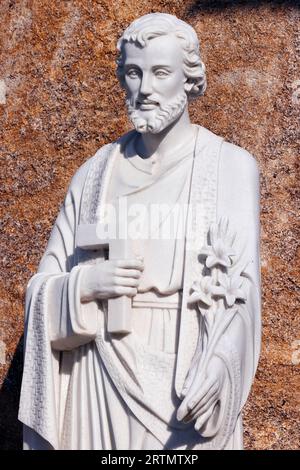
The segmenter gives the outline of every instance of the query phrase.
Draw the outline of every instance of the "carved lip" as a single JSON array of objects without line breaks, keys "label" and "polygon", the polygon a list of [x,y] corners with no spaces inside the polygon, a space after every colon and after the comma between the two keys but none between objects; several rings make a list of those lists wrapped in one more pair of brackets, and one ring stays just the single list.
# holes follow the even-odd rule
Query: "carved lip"
[{"label": "carved lip", "polygon": [[159,105],[159,103],[155,101],[149,100],[144,100],[140,101],[137,101],[138,106],[143,110],[143,109],[147,110],[148,109],[153,109]]}]

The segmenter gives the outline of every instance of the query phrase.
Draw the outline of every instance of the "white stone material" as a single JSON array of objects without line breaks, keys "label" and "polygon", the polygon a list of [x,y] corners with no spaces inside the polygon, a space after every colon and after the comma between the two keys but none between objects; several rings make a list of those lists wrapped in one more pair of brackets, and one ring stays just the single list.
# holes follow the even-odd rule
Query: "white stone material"
[{"label": "white stone material", "polygon": [[205,68],[200,56],[198,39],[192,27],[171,15],[156,13],[140,17],[128,27],[118,43],[117,75],[125,90],[128,112],[135,129],[102,148],[79,168],[72,180],[37,272],[28,283],[26,302],[25,357],[19,416],[24,425],[24,449],[153,449],[241,449],[243,445],[241,413],[250,391],[259,358],[261,329],[260,307],[259,218],[259,172],[254,158],[245,150],[228,142],[201,126],[191,123],[188,110],[188,100],[204,93],[206,87]]}]

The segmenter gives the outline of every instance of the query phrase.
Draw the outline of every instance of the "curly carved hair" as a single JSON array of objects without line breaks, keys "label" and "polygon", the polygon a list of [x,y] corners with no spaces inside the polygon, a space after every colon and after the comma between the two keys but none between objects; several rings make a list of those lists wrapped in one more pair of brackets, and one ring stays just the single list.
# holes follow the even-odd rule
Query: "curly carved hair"
[{"label": "curly carved hair", "polygon": [[123,48],[125,43],[129,42],[137,44],[141,47],[145,47],[150,39],[169,34],[174,34],[180,41],[183,52],[183,69],[184,73],[187,78],[187,82],[193,84],[192,88],[187,92],[188,98],[199,96],[204,94],[207,85],[206,81],[205,66],[201,59],[198,38],[195,31],[190,25],[173,15],[162,13],[152,13],[143,16],[133,21],[125,31],[118,41],[117,46],[119,53],[117,60],[117,76],[122,86],[124,86],[124,52]]}]

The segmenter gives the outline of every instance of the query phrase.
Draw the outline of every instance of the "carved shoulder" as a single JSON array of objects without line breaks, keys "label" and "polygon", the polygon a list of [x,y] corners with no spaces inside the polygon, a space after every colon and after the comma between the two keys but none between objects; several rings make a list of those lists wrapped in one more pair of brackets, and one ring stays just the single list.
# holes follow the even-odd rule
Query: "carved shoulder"
[{"label": "carved shoulder", "polygon": [[242,148],[228,142],[224,142],[222,146],[219,169],[218,200],[218,211],[219,215],[227,215],[231,218],[236,221],[237,225],[248,225],[254,222],[258,227],[259,209],[259,171],[257,163],[255,159],[249,152]]},{"label": "carved shoulder", "polygon": [[98,151],[95,155],[87,159],[77,170],[73,176],[70,183],[69,190],[74,191],[75,189],[75,191],[82,187],[85,181],[86,176],[90,166],[97,157],[97,156]]},{"label": "carved shoulder", "polygon": [[242,180],[246,179],[253,184],[259,180],[259,168],[256,159],[246,150],[234,144],[225,141],[222,146],[220,161],[220,173],[223,173],[231,177],[236,180]]},{"label": "carved shoulder", "polygon": [[82,187],[90,167],[99,159],[103,158],[106,153],[111,151],[116,145],[120,145],[122,147],[135,132],[134,130],[128,132],[115,141],[116,142],[109,143],[99,148],[95,154],[95,155],[87,159],[79,168],[74,175],[70,183],[69,190],[75,190]]}]

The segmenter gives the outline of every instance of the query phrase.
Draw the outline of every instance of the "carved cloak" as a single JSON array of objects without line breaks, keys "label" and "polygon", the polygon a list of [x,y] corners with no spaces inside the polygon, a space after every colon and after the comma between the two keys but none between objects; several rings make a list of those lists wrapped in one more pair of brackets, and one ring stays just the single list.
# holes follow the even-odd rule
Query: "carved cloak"
[{"label": "carved cloak", "polygon": [[[96,262],[76,247],[76,230],[80,223],[96,223],[106,194],[115,156],[126,143],[131,132],[116,142],[103,147],[77,171],[72,181],[64,203],[52,232],[46,251],[41,261],[38,272],[29,282],[26,297],[25,358],[19,415],[19,419],[25,424],[26,440],[31,448],[62,448],[64,439],[65,421],[72,415],[66,407],[66,403],[76,403],[85,397],[80,387],[83,382],[80,375],[88,363],[95,368],[94,356],[97,355],[103,367],[102,379],[110,390],[116,390],[132,414],[164,445],[172,433],[165,422],[158,418],[150,403],[145,403],[143,394],[132,371],[135,351],[128,338],[123,341],[114,341],[105,334],[105,305],[95,301],[84,306],[80,304],[78,284],[85,263]],[[227,370],[227,385],[222,406],[222,424],[216,436],[193,443],[193,449],[242,448],[242,430],[240,413],[249,393],[257,364],[260,346],[260,310],[257,220],[258,210],[256,198],[246,195],[243,216],[230,203],[229,191],[220,180],[222,164],[232,168],[225,172],[227,180],[225,186],[240,187],[247,192],[257,191],[257,175],[252,163],[248,163],[252,157],[244,151],[203,128],[199,127],[197,152],[195,156],[191,183],[185,258],[183,294],[181,313],[179,343],[176,368],[176,391],[179,396],[199,341],[201,323],[198,311],[187,302],[193,282],[202,276],[202,268],[198,258],[201,247],[205,244],[209,227],[221,215],[227,215],[239,233],[240,249],[246,251],[250,263],[248,301],[239,307],[241,329],[237,328],[225,335],[216,351],[225,363]],[[65,335],[50,344],[50,333],[51,313],[55,309],[61,309],[60,326]],[[230,157],[231,153],[237,155],[243,151],[244,175],[234,170],[236,159]],[[70,379],[81,363],[83,369],[77,374],[78,382],[70,385]],[[105,416],[107,403],[103,401],[99,404],[99,409]],[[90,388],[94,384],[100,394],[104,382],[99,385],[91,380]],[[74,433],[85,432],[74,426]],[[66,398],[71,392],[73,401]],[[109,444],[103,442],[103,448],[108,448]],[[225,154],[229,162],[223,163]],[[102,262],[100,252],[97,262]],[[71,321],[67,314],[72,311]],[[242,347],[238,345],[240,340],[242,336]],[[249,240],[244,242],[245,235]]]}]

